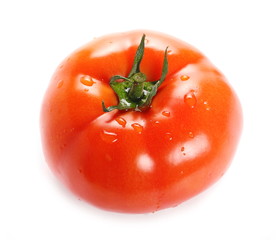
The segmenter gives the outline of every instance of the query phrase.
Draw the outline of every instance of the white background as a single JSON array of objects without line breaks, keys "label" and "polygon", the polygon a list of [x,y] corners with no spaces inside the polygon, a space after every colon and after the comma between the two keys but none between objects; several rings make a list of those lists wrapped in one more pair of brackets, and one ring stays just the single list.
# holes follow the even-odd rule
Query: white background
[{"label": "white background", "polygon": [[[43,240],[70,239],[186,239],[190,240],[209,239],[216,240],[245,239],[276,240],[276,159],[275,155],[276,145],[276,86],[276,36],[276,8],[273,0],[252,1],[195,1],[156,1],[142,0],[136,1],[124,0],[108,1],[102,0],[92,1],[29,1],[1,0],[0,9],[0,161],[0,239],[7,240],[38,239]],[[42,154],[39,131],[39,114],[42,98],[52,74],[57,66],[69,53],[95,37],[115,32],[127,31],[134,29],[147,29],[159,31],[175,36],[197,47],[226,75],[239,96],[242,104],[244,115],[244,128],[240,144],[232,165],[225,176],[216,184],[207,191],[177,207],[150,214],[132,215],[107,212],[93,207],[79,200],[65,189],[53,176],[45,162]]]}]

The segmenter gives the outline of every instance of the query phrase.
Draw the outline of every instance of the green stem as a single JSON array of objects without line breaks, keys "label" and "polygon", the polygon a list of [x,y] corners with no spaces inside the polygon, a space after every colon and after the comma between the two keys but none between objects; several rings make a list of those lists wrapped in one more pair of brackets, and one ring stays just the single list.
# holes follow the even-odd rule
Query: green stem
[{"label": "green stem", "polygon": [[[121,110],[131,110],[140,111],[145,108],[149,107],[153,98],[156,94],[158,88],[164,81],[168,72],[168,67],[167,52],[168,46],[165,50],[164,58],[161,76],[159,80],[152,82],[146,82],[146,75],[140,71],[140,64],[142,60],[144,53],[145,39],[145,35],[143,35],[140,43],[136,52],[132,68],[128,76],[129,77],[125,77],[117,75],[113,76],[110,80],[110,85],[117,95],[119,100],[119,104],[114,106],[106,107],[103,101],[102,106],[104,112],[109,112],[116,109]],[[125,80],[123,81],[116,81],[118,80]]]},{"label": "green stem", "polygon": [[133,81],[133,83],[130,89],[128,94],[132,101],[138,101],[142,98],[144,90],[144,83],[146,80],[146,75],[140,72],[139,73],[135,73],[131,78]]}]

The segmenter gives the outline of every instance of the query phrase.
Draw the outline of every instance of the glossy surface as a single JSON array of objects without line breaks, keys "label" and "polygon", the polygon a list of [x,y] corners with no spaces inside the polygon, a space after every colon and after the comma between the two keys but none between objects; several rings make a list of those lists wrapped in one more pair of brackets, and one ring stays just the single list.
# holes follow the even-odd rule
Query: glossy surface
[{"label": "glossy surface", "polygon": [[[96,39],[76,51],[65,60],[55,72],[45,96],[41,114],[41,129],[44,150],[47,162],[55,174],[79,197],[101,208],[113,211],[135,213],[152,212],[177,205],[204,190],[220,178],[228,167],[234,154],[241,131],[241,109],[238,99],[222,74],[199,52],[188,44],[169,36],[149,31],[136,31],[127,33],[115,34]],[[169,71],[165,81],[160,87],[149,109],[143,112],[123,111],[103,112],[101,102],[109,106],[117,105],[117,98],[108,83],[110,78],[115,75],[127,76],[131,68],[136,50],[143,32],[146,34],[145,54],[141,64],[141,71],[146,74],[149,81],[156,81],[160,76],[163,60],[164,49],[169,46],[168,57]]]}]

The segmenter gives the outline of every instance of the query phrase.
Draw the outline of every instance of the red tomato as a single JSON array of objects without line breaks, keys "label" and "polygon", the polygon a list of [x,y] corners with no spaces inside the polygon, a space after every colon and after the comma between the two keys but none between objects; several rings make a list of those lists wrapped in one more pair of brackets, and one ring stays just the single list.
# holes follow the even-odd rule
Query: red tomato
[{"label": "red tomato", "polygon": [[150,31],[133,31],[124,33],[110,35],[95,39],[73,53],[63,61],[53,76],[43,102],[41,116],[41,128],[44,151],[48,164],[57,177],[79,197],[103,209],[119,212],[136,213],[152,212],[177,205],[203,191],[221,177],[228,167],[235,151],[241,133],[242,117],[239,100],[223,75],[195,48],[173,37]]}]

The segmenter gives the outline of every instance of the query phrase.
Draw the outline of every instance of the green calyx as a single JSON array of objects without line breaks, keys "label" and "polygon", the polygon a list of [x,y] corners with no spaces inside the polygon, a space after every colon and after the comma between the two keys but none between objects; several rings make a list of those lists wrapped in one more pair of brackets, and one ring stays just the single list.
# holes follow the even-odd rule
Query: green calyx
[{"label": "green calyx", "polygon": [[102,106],[104,112],[109,112],[116,109],[121,110],[130,110],[141,111],[146,108],[149,107],[153,98],[156,94],[158,88],[162,83],[164,81],[168,71],[167,47],[165,51],[163,64],[161,76],[159,80],[151,82],[146,82],[146,75],[140,71],[140,64],[144,55],[145,35],[143,35],[140,43],[137,49],[133,65],[128,77],[125,77],[117,75],[113,76],[110,80],[110,84],[111,88],[115,91],[117,95],[119,100],[119,104],[114,106],[106,107],[103,101]]}]

